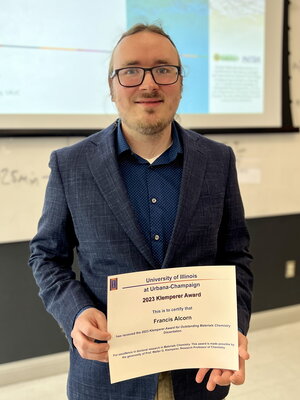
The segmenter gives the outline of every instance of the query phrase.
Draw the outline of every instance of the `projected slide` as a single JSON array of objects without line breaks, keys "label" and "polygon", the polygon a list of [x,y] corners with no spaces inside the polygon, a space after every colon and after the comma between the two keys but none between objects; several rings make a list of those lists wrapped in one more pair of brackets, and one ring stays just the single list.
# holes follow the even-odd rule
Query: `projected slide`
[{"label": "projected slide", "polygon": [[229,2],[225,0],[212,0],[210,10],[210,23],[209,32],[210,44],[209,51],[210,55],[209,78],[210,82],[209,89],[209,113],[230,113],[233,109],[237,113],[258,113],[263,112],[264,70],[264,21],[265,9],[264,1],[247,1],[233,0]]},{"label": "projected slide", "polygon": [[179,114],[199,114],[262,113],[264,108],[264,68],[265,0],[179,0],[175,1],[113,0],[106,2],[95,0],[84,2],[80,0],[53,0],[48,2],[33,0],[2,1],[0,16],[0,114],[82,114],[115,114],[116,110],[110,99],[107,81],[107,72],[111,51],[122,32],[137,22],[160,23],[176,43],[184,65],[184,82],[183,97],[179,110]]},{"label": "projected slide", "polygon": [[49,2],[30,0],[16,0],[1,5],[0,20],[0,107],[1,113],[58,114],[83,114],[114,113],[115,109],[111,103],[107,86],[107,76],[108,64],[112,48],[117,38],[126,28],[126,2],[118,0],[109,0],[109,6],[104,6],[104,1],[92,0],[86,2],[75,0],[53,0]]}]

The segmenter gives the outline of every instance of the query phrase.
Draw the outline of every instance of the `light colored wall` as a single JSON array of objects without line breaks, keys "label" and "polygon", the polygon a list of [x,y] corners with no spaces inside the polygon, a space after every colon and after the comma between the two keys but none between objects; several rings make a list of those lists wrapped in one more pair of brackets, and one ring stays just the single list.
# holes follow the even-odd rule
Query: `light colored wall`
[{"label": "light colored wall", "polygon": [[[214,135],[210,138],[230,144],[235,151],[241,191],[244,202],[246,215],[248,218],[300,213],[300,133],[294,134],[232,135]],[[289,24],[290,28],[289,35],[290,65],[290,86],[292,103],[291,107],[294,126],[300,127],[300,46],[299,42],[300,32],[300,0],[292,0],[289,9]]]},{"label": "light colored wall", "polygon": [[240,187],[245,209],[246,217],[250,218],[300,213],[300,187],[299,183],[300,171],[300,134],[276,134],[260,135],[232,135],[214,136],[213,139],[224,142],[233,147],[237,161],[237,165]]}]

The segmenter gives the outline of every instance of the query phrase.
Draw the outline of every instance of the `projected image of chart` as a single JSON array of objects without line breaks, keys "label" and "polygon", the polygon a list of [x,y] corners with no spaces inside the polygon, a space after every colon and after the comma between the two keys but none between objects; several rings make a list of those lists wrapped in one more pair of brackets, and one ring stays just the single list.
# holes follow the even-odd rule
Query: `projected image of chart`
[{"label": "projected image of chart", "polygon": [[0,107],[1,113],[56,114],[68,114],[85,113],[89,114],[106,113],[114,113],[115,109],[111,103],[107,83],[107,71],[111,50],[117,38],[126,26],[126,2],[118,0],[110,0],[110,7],[105,7],[101,1],[91,0],[88,4],[84,2],[75,0],[54,0],[50,2],[38,2],[34,0],[16,0],[2,5],[0,16],[0,55],[1,59],[0,68]]}]

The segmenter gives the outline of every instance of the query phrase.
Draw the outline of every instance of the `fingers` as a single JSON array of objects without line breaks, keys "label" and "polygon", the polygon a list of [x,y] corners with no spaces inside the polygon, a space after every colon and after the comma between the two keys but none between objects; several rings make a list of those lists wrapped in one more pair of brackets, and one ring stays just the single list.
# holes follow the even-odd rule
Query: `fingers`
[{"label": "fingers", "polygon": [[108,354],[109,344],[100,342],[110,340],[111,336],[107,331],[107,323],[105,315],[95,308],[89,308],[81,313],[76,319],[74,325],[71,335],[74,345],[82,358],[104,362],[108,362]]},{"label": "fingers", "polygon": [[216,382],[220,381],[220,379],[222,375],[222,370],[218,369],[213,369],[211,373],[208,381],[206,387],[208,391],[213,391],[218,383]]},{"label": "fingers", "polygon": [[206,374],[209,370],[208,368],[200,368],[197,373],[195,378],[197,383],[201,383],[203,380]]},{"label": "fingers", "polygon": [[233,371],[229,370],[217,370],[221,372],[217,374],[216,374],[213,379],[215,384],[222,386],[226,386],[230,384],[231,382],[231,377],[233,373]]},{"label": "fingers", "polygon": [[231,377],[230,380],[232,384],[238,385],[242,385],[245,381],[245,374],[240,371],[235,371]]},{"label": "fingers", "polygon": [[[245,379],[245,360],[240,359],[240,369],[237,371],[228,370],[214,369],[211,371],[206,387],[208,391],[213,391],[216,387],[216,385],[223,386],[227,386],[231,384],[240,385],[244,383]],[[209,369],[205,368],[200,368],[196,376],[196,382],[201,383]]]},{"label": "fingers", "polygon": [[240,331],[238,335],[239,347],[239,355],[243,360],[247,360],[250,358],[250,354],[248,352],[248,340],[246,336],[244,336]]},{"label": "fingers", "polygon": [[[231,383],[230,378],[233,373],[233,371],[217,369],[212,369],[206,386],[207,390],[212,391],[216,388],[216,385],[225,386],[229,385]],[[206,368],[200,368],[196,376],[196,382],[200,384],[203,380],[206,374],[210,369]]]},{"label": "fingers", "polygon": [[[240,331],[238,335],[239,347],[239,370],[237,371],[216,369],[212,369],[206,386],[208,391],[212,391],[215,389],[216,385],[225,386],[232,384],[239,385],[243,384],[245,380],[245,361],[250,358],[248,351],[248,339]],[[201,383],[209,370],[208,368],[202,368],[198,370],[196,377],[196,382]]]},{"label": "fingers", "polygon": [[238,371],[234,371],[230,379],[231,383],[235,384],[236,385],[240,385],[244,383],[245,379],[245,358],[244,360],[241,356],[239,362],[239,369]]},{"label": "fingers", "polygon": [[241,348],[239,348],[239,357],[243,359],[244,360],[248,360],[250,358],[250,354],[245,349]]},{"label": "fingers", "polygon": [[102,362],[108,362],[108,355],[109,345],[106,343],[95,343],[93,339],[87,338],[84,334],[79,331],[74,336],[73,343],[81,357],[86,359],[99,361]]},{"label": "fingers", "polygon": [[79,324],[78,328],[85,336],[93,340],[106,341],[110,339],[112,337],[111,336],[108,332],[100,330],[100,329],[90,324],[85,323],[80,325]]},{"label": "fingers", "polygon": [[92,339],[100,340],[101,341],[108,340],[112,337],[107,331],[107,321],[105,315],[100,311],[94,308],[89,308],[80,314],[75,321],[74,326],[72,333],[78,330],[88,337]]}]

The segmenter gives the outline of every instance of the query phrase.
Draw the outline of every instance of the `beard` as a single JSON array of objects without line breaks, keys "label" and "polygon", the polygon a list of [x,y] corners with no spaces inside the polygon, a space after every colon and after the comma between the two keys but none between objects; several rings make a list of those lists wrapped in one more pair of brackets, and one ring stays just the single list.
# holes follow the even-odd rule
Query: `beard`
[{"label": "beard", "polygon": [[[143,119],[138,119],[133,121],[129,120],[125,117],[121,118],[128,127],[138,132],[143,135],[148,136],[152,136],[161,134],[172,122],[173,120],[173,115],[172,117],[166,118],[156,119],[152,121],[149,118],[147,121],[147,118]],[[150,109],[145,112],[150,116],[155,114],[155,110]]]},{"label": "beard", "polygon": [[[153,108],[150,107],[144,110],[144,114],[140,112],[137,114],[131,111],[127,113],[122,110],[118,109],[120,118],[124,125],[128,127],[131,131],[136,132],[142,135],[147,136],[159,136],[164,134],[165,129],[169,127],[173,121],[178,105],[174,101],[175,107],[172,103],[163,113],[158,113],[154,106]],[[164,97],[159,93],[155,91],[147,93],[139,94],[131,100],[134,102],[138,102],[144,99],[148,99],[148,98],[161,100],[164,101]],[[179,104],[179,97],[178,102]]]},{"label": "beard", "polygon": [[[158,135],[164,131],[172,122],[173,118],[169,120],[165,119],[163,119],[157,120],[152,122],[148,121],[139,120],[134,123],[132,127],[133,128],[141,134],[147,136],[151,136]],[[148,114],[152,114],[155,113],[150,111],[152,110],[148,110]]]}]

